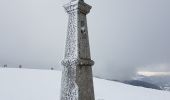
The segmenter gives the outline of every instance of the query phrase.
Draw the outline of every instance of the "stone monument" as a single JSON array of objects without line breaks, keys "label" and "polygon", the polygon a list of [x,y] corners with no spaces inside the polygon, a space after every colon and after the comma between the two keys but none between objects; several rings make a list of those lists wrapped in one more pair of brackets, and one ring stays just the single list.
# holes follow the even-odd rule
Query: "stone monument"
[{"label": "stone monument", "polygon": [[92,66],[94,63],[95,62],[91,60],[89,42],[87,24],[86,15],[90,12],[91,6],[85,3],[84,0],[70,0],[70,2],[64,6],[65,9],[68,14],[69,18],[68,22],[67,39],[66,37],[65,55],[64,59],[62,62],[63,67],[62,71],[62,75],[61,88],[60,100],[95,100],[94,95],[92,71]]}]

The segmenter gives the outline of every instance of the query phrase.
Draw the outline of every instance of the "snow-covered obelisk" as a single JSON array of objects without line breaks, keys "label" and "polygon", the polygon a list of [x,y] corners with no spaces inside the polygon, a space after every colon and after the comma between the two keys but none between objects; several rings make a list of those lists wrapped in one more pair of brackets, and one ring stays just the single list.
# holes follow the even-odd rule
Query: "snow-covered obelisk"
[{"label": "snow-covered obelisk", "polygon": [[66,40],[65,55],[64,59],[62,62],[63,67],[62,71],[62,75],[61,90],[60,100],[95,100],[94,95],[93,83],[92,70],[92,66],[94,63],[95,62],[91,60],[89,42],[87,24],[86,15],[90,12],[91,6],[85,3],[84,0],[70,0],[70,2],[68,4],[64,5],[64,7],[69,16],[68,25],[67,36]]}]

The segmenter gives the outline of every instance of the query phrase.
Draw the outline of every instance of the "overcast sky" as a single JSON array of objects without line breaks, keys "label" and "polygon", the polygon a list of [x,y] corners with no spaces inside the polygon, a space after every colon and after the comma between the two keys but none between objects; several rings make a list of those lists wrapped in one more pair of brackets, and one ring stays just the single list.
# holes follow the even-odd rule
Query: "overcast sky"
[{"label": "overcast sky", "polygon": [[[170,72],[170,0],[84,0],[89,4],[93,6],[92,10],[87,16],[92,59],[95,61],[95,65],[93,66],[94,74],[98,76],[115,79],[127,79],[133,76],[136,72],[140,70],[149,71],[165,71]],[[70,0],[0,0],[0,65],[7,64],[10,66],[17,66],[20,64],[27,67],[38,68],[46,68],[54,66],[58,69],[62,67],[60,63],[64,56],[64,51],[65,41],[67,26],[68,17],[62,6]]]}]

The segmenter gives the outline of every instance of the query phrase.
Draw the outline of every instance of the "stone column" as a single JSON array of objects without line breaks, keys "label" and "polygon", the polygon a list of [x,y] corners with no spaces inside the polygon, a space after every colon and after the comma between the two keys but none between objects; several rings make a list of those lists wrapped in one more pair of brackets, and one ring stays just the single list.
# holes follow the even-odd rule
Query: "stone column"
[{"label": "stone column", "polygon": [[71,0],[68,4],[64,5],[64,7],[69,16],[68,25],[67,36],[66,41],[65,52],[65,56],[63,61],[62,62],[63,67],[62,72],[62,76],[61,91],[60,100],[95,100],[94,98],[93,79],[92,70],[92,66],[94,63],[95,62],[91,60],[90,51],[89,41],[88,34],[87,24],[86,15],[90,12],[91,6],[83,2],[85,1],[82,0]]}]

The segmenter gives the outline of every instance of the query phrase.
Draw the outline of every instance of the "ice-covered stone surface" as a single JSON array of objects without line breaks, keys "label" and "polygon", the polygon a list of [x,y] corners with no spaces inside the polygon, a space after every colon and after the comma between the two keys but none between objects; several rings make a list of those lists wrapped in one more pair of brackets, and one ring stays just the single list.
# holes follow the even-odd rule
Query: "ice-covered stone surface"
[{"label": "ice-covered stone surface", "polygon": [[91,60],[90,51],[89,40],[88,36],[87,21],[86,16],[89,12],[91,8],[91,7],[82,0],[71,0],[68,4],[64,5],[64,7],[69,16],[68,25],[67,36],[66,41],[65,52],[65,56],[63,61],[62,62],[63,67],[62,72],[61,91],[60,100],[94,100],[93,77],[92,79],[92,69],[91,67],[94,63],[95,62]]}]

